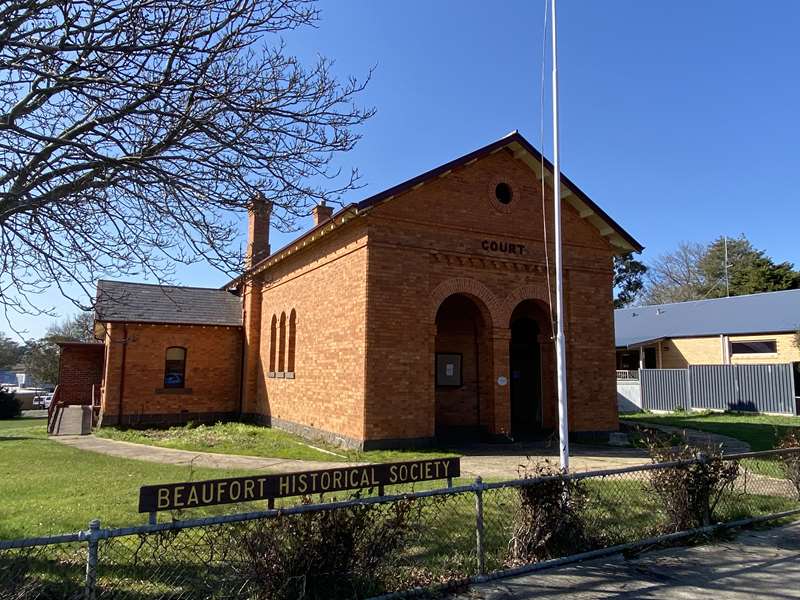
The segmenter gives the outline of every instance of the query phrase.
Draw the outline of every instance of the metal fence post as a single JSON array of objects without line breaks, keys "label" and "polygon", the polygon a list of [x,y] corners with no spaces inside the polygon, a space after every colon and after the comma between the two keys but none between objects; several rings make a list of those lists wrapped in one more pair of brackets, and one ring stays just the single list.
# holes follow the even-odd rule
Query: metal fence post
[{"label": "metal fence post", "polygon": [[[702,524],[705,528],[711,524],[710,503],[710,498],[708,493],[705,494],[702,519]],[[706,452],[699,452],[697,456],[699,464],[703,467],[703,476],[705,480],[705,484],[707,487],[707,471],[705,468],[709,462],[709,458]]]},{"label": "metal fence post", "polygon": [[96,596],[97,565],[98,561],[98,546],[99,538],[100,520],[95,519],[89,522],[88,541],[88,554],[86,567],[85,586],[85,591],[84,596],[85,600],[95,600]]},{"label": "metal fence post", "polygon": [[483,493],[483,484],[482,479],[479,475],[475,481],[474,487],[476,496],[475,504],[476,510],[476,543],[478,572],[479,576],[485,574],[485,559],[484,536],[484,525],[483,502],[482,491]]}]

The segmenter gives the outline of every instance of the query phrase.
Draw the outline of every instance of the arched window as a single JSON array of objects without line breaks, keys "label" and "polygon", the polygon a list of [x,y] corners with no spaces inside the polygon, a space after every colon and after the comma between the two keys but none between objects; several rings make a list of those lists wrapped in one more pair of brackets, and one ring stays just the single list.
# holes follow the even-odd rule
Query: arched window
[{"label": "arched window", "polygon": [[296,337],[296,313],[293,308],[290,313],[288,335],[288,345],[287,372],[294,373],[295,369],[295,359]]},{"label": "arched window", "polygon": [[169,347],[166,351],[165,357],[164,388],[185,388],[185,382],[186,349],[181,347]]},{"label": "arched window", "polygon": [[271,321],[270,335],[269,358],[269,372],[272,377],[276,369],[277,340],[277,318],[274,314]]},{"label": "arched window", "polygon": [[284,311],[280,317],[279,340],[278,372],[285,372],[286,344],[286,315]]}]

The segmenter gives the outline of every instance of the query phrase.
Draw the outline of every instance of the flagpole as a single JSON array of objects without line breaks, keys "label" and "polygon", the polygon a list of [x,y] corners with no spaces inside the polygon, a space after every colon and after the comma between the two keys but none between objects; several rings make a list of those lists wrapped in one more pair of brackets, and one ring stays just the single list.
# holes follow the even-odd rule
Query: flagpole
[{"label": "flagpole", "polygon": [[567,386],[564,331],[563,271],[562,254],[562,226],[560,188],[559,122],[558,113],[557,29],[556,14],[556,0],[551,0],[552,74],[552,90],[554,178],[554,224],[556,308],[556,360],[559,428],[559,452],[561,469],[567,473],[569,469],[569,458]]}]

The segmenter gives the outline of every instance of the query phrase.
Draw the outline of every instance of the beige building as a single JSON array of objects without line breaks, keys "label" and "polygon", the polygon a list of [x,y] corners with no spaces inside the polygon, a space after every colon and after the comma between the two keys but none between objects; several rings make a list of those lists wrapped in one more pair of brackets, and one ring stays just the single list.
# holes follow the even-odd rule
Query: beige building
[{"label": "beige building", "polygon": [[690,365],[707,364],[758,364],[795,363],[795,374],[800,373],[800,352],[798,332],[800,328],[800,289],[743,296],[621,309],[615,310],[615,330],[618,370],[636,370],[640,368],[685,368]]}]

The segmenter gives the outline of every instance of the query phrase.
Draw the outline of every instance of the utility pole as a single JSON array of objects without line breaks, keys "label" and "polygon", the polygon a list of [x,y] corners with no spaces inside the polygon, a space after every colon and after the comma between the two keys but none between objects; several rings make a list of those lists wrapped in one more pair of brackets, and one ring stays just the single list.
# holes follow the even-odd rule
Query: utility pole
[{"label": "utility pole", "polygon": [[554,179],[554,204],[556,303],[556,319],[557,323],[556,340],[556,354],[559,432],[559,449],[561,469],[567,473],[569,469],[569,442],[567,386],[564,327],[563,275],[562,250],[562,224],[561,209],[558,98],[557,39],[556,0],[551,0],[552,52],[552,88]]}]

